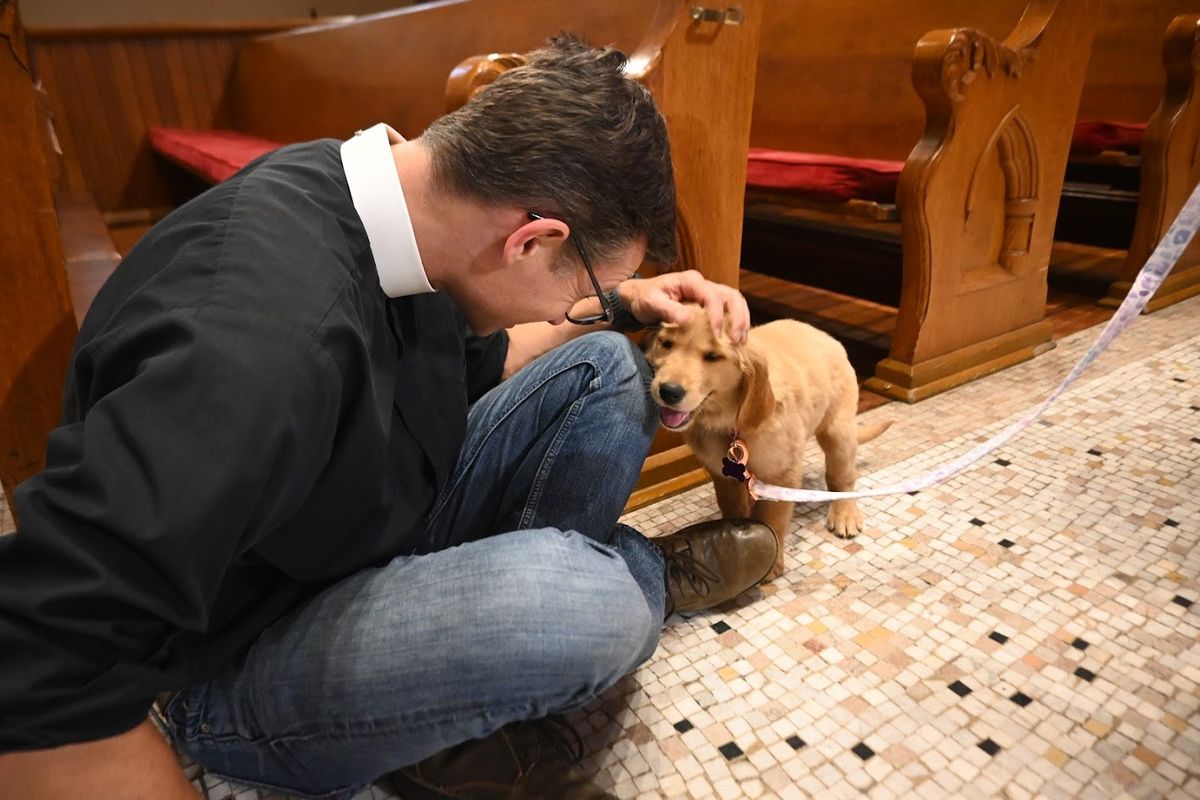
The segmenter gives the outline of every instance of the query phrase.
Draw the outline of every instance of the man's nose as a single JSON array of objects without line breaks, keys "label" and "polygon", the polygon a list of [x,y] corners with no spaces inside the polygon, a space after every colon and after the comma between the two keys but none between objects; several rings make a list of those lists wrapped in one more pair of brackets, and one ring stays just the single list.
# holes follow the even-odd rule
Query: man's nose
[{"label": "man's nose", "polygon": [[665,382],[660,384],[659,393],[662,400],[669,404],[675,404],[681,401],[686,394],[686,390],[680,385],[676,383],[669,383]]}]

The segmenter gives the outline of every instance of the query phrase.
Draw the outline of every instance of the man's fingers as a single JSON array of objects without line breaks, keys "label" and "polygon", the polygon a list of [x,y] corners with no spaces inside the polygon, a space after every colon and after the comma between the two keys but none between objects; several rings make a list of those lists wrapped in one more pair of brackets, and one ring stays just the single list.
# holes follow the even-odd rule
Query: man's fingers
[{"label": "man's fingers", "polygon": [[726,294],[725,303],[725,309],[729,324],[730,334],[736,343],[745,343],[750,325],[749,310],[745,300],[741,293],[732,290]]},{"label": "man's fingers", "polygon": [[715,337],[720,338],[724,324],[724,303],[717,291],[710,291],[704,301],[704,306],[709,318],[712,329]]}]

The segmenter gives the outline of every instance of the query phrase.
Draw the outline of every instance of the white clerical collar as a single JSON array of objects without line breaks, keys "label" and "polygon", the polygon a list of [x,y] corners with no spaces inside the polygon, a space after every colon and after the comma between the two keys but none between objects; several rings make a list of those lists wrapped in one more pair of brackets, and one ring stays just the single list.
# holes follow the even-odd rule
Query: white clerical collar
[{"label": "white clerical collar", "polygon": [[341,144],[341,158],[354,206],[364,225],[376,265],[380,286],[386,295],[393,298],[434,291],[427,278],[414,234],[411,219],[392,155],[390,146],[405,140],[393,129],[382,122],[368,129],[357,131],[355,136]]}]

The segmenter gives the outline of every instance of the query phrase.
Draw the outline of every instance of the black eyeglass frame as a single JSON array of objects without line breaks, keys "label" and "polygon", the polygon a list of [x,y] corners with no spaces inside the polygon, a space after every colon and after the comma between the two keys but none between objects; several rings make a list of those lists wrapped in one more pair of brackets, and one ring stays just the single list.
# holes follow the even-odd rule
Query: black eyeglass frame
[{"label": "black eyeglass frame", "polygon": [[[590,325],[605,322],[612,323],[615,318],[615,312],[608,302],[583,247],[576,233],[572,231],[568,237],[578,253],[585,270],[594,288],[601,310],[600,314],[595,314],[580,318],[573,318],[569,312],[565,315],[567,322],[578,325]],[[534,212],[528,212],[527,216],[532,221],[541,220],[545,217]]]}]

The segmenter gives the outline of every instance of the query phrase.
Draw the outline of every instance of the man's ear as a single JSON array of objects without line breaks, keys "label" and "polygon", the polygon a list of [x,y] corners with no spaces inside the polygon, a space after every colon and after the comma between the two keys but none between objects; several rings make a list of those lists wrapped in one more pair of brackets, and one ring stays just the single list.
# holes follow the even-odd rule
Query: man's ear
[{"label": "man's ear", "polygon": [[774,413],[776,402],[770,383],[768,367],[764,359],[756,353],[743,348],[739,354],[739,364],[743,374],[741,396],[736,424],[740,432],[756,430]]},{"label": "man's ear", "polygon": [[553,240],[560,246],[565,243],[570,231],[569,227],[560,220],[552,218],[540,218],[527,221],[510,234],[504,241],[503,256],[505,264],[513,264],[522,259],[536,255],[539,248],[548,247]]}]

